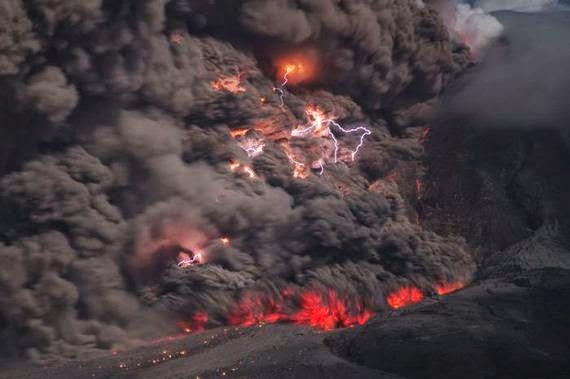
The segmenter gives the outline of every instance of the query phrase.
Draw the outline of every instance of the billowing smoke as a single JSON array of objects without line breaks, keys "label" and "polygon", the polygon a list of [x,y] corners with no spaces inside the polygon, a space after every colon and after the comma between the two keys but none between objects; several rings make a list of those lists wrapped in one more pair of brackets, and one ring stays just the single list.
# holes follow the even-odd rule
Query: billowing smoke
[{"label": "billowing smoke", "polygon": [[80,352],[112,348],[165,331],[162,322],[189,322],[192,329],[229,323],[249,324],[248,307],[257,315],[252,320],[269,319],[270,313],[288,321],[313,323],[308,310],[334,302],[335,315],[324,326],[350,325],[386,308],[388,292],[406,285],[418,288],[404,293],[433,292],[440,282],[468,282],[474,266],[463,242],[423,230],[410,205],[422,197],[413,193],[421,176],[421,146],[416,127],[422,126],[440,90],[469,63],[467,47],[452,41],[435,8],[417,0],[365,1],[188,1],[144,0],[35,2],[8,0],[1,4],[0,73],[1,86],[0,229],[0,327],[2,353],[24,353],[37,358],[73,357]]},{"label": "billowing smoke", "polygon": [[[566,94],[570,86],[570,80],[564,69],[570,62],[570,49],[563,41],[570,36],[570,30],[567,26],[569,17],[567,12],[550,13],[530,15],[505,12],[497,15],[506,27],[505,35],[488,50],[485,61],[456,84],[446,99],[443,109],[446,118],[469,120],[480,127],[511,130],[523,130],[527,128],[560,130],[567,135],[566,121],[569,115],[569,103]],[[527,33],[532,26],[533,33]]]},{"label": "billowing smoke", "polygon": [[489,14],[487,10],[480,7],[478,3],[474,4],[456,0],[435,0],[434,5],[441,15],[453,38],[469,46],[473,55],[478,58],[486,46],[503,32],[503,26],[493,15]]}]

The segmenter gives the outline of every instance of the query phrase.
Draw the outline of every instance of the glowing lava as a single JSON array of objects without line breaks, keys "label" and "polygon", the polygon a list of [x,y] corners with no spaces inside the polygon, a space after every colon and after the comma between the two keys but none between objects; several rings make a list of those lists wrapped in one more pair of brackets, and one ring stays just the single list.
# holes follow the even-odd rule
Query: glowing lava
[{"label": "glowing lava", "polygon": [[283,305],[274,299],[268,296],[264,296],[260,294],[252,294],[244,297],[234,308],[231,312],[228,318],[228,323],[231,325],[237,325],[245,327],[261,324],[270,324],[288,320],[288,316],[283,311]]},{"label": "glowing lava", "polygon": [[342,327],[342,328],[365,324],[372,316],[372,312],[367,310],[360,304],[356,304],[353,312],[347,311],[347,302],[339,297],[338,293],[332,290],[328,290],[326,297],[317,292],[311,291],[306,292],[301,295],[301,301],[300,310],[292,316],[292,320],[297,324],[305,324],[317,329],[326,330]]},{"label": "glowing lava", "polygon": [[[246,296],[235,306],[228,319],[229,324],[247,327],[260,324],[271,324],[281,322],[290,322],[302,325],[308,325],[316,329],[327,330],[365,324],[371,318],[373,313],[365,309],[362,303],[358,299],[350,301],[341,297],[335,290],[329,290],[324,294],[315,290],[307,290],[297,294],[292,294],[289,289],[288,295],[279,300],[268,295],[254,294]],[[292,302],[286,304],[286,301]]]},{"label": "glowing lava", "polygon": [[211,88],[217,91],[221,91],[224,90],[235,94],[242,93],[246,92],[246,88],[242,86],[241,82],[242,80],[242,74],[238,72],[237,74],[229,76],[222,75],[217,79],[211,83]]},{"label": "glowing lava", "polygon": [[457,291],[463,288],[464,288],[464,284],[461,282],[451,282],[447,283],[441,283],[436,285],[435,288],[437,294],[441,296],[443,296]]},{"label": "glowing lava", "polygon": [[420,289],[414,286],[407,286],[399,289],[390,293],[387,298],[387,302],[390,307],[394,309],[399,309],[419,302],[424,299],[424,295]]}]

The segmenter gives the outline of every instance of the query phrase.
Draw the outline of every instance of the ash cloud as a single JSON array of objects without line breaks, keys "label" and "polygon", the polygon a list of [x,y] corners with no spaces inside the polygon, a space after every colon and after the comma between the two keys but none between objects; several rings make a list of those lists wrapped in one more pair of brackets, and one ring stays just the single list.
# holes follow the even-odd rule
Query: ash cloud
[{"label": "ash cloud", "polygon": [[[475,267],[463,241],[436,235],[409,221],[409,183],[386,180],[392,170],[401,169],[409,179],[422,173],[417,164],[422,149],[406,128],[422,124],[424,110],[468,61],[468,49],[452,41],[435,8],[414,0],[381,2],[291,1],[216,1],[195,5],[185,1],[143,0],[33,3],[11,0],[2,5],[9,20],[0,37],[0,78],[3,102],[0,107],[3,153],[0,157],[0,205],[4,211],[0,221],[1,351],[43,359],[69,358],[93,350],[115,348],[164,331],[164,324],[199,311],[208,312],[210,325],[223,324],[240,298],[254,291],[278,296],[284,288],[330,288],[365,298],[374,310],[383,311],[385,293],[396,286],[412,283],[428,291],[439,280],[469,280]],[[326,175],[295,179],[283,144],[289,130],[303,122],[303,107],[311,102],[349,122],[366,122],[374,131],[356,163],[328,165]],[[318,78],[312,83],[290,87],[282,109],[272,88],[280,81],[272,65],[277,55],[307,48],[318,53],[320,63]],[[251,160],[228,134],[233,128],[257,128],[261,122],[267,145],[263,155]],[[242,70],[245,93],[236,94],[212,89],[211,80]],[[203,252],[205,263],[182,270],[176,264],[178,251]],[[319,140],[291,141],[292,147],[310,156]],[[227,167],[233,159],[255,170],[255,179]],[[232,238],[230,247],[219,241],[224,235]]]}]

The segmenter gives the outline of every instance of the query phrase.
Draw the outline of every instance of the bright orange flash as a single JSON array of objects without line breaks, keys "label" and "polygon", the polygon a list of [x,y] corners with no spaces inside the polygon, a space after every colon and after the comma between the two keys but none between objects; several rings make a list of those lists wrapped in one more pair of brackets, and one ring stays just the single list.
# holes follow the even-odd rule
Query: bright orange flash
[{"label": "bright orange flash", "polygon": [[296,55],[285,56],[278,59],[276,63],[277,71],[277,80],[284,80],[286,83],[295,85],[311,79],[315,76],[316,66],[316,60],[314,56],[307,54],[294,54]]}]

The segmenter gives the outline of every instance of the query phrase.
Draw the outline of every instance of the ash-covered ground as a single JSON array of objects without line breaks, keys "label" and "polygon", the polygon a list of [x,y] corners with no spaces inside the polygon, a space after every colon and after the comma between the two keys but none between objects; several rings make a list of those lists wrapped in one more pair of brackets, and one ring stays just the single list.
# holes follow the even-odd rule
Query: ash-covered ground
[{"label": "ash-covered ground", "polygon": [[[33,2],[6,0],[0,54],[0,134],[0,290],[0,377],[197,377],[562,378],[570,375],[570,325],[565,316],[570,309],[570,234],[568,98],[570,82],[564,68],[570,61],[568,14],[553,2],[529,2],[525,7],[444,1],[145,1]],[[541,13],[488,12],[498,9],[514,9]]]}]

